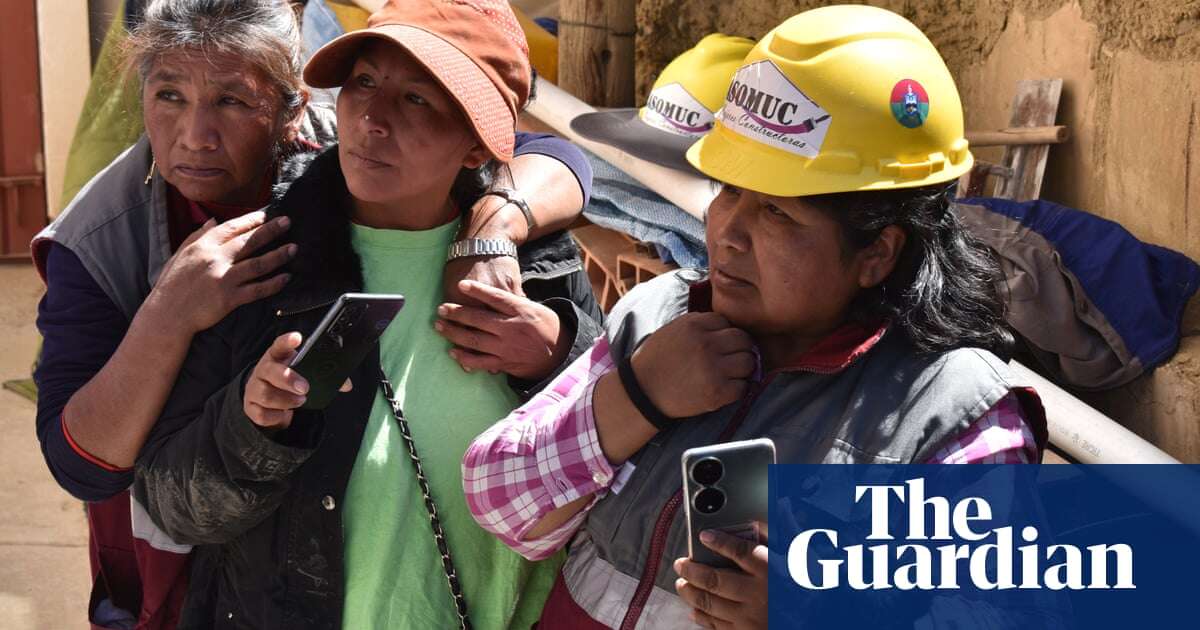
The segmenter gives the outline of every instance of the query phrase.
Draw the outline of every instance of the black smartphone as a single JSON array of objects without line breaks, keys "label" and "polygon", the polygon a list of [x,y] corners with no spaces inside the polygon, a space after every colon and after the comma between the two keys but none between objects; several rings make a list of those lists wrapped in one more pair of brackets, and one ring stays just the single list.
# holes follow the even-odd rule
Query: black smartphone
[{"label": "black smartphone", "polygon": [[688,534],[689,558],[706,565],[722,568],[734,567],[736,563],[711,550],[700,541],[699,535],[702,531],[711,529],[758,542],[763,542],[755,522],[767,523],[769,465],[775,462],[775,446],[769,438],[725,443],[690,449],[681,455],[685,502],[685,516]]},{"label": "black smartphone", "polygon": [[334,398],[345,381],[358,366],[404,305],[404,297],[397,294],[379,294],[345,293],[337,299],[312,333],[308,335],[289,367],[308,380],[309,388],[306,403],[300,408],[315,410],[324,409]]}]

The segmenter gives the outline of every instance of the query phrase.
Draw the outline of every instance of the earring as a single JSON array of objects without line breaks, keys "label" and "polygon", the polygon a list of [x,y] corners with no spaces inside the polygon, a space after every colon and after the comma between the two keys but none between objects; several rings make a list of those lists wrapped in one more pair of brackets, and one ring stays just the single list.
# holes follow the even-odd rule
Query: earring
[{"label": "earring", "polygon": [[148,172],[144,181],[144,185],[150,185],[155,171],[156,165],[156,161],[152,156],[152,161]]}]

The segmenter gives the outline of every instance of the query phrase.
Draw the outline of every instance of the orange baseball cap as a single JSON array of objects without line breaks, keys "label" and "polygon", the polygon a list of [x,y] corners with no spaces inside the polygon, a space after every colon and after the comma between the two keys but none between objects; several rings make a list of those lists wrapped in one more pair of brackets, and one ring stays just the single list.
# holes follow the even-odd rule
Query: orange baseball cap
[{"label": "orange baseball cap", "polygon": [[529,98],[531,75],[527,41],[517,19],[506,0],[389,0],[380,10],[370,16],[367,28],[340,36],[318,50],[304,67],[304,80],[310,86],[320,88],[340,87],[345,81],[363,44],[371,40],[382,40],[399,45],[430,73],[459,105],[484,147],[498,160],[506,162],[512,159],[516,119]]}]

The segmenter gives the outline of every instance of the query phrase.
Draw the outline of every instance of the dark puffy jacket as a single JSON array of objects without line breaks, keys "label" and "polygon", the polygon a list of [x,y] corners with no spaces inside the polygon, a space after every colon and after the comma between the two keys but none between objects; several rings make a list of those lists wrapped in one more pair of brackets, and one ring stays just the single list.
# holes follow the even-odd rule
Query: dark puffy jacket
[{"label": "dark puffy jacket", "polygon": [[[334,148],[321,155],[284,197],[275,211],[293,217],[289,236],[300,246],[288,288],[276,297],[243,307],[196,339],[172,395],[139,458],[133,491],[158,526],[179,543],[197,544],[190,587],[180,628],[337,628],[342,623],[344,586],[342,512],[328,507],[341,504],[376,392],[374,387],[356,387],[321,412],[297,411],[289,428],[270,437],[256,428],[242,411],[243,386],[254,365],[277,336],[291,330],[311,330],[340,293],[362,290],[361,264],[351,246],[349,224],[343,209],[348,195]],[[523,247],[524,289],[532,299],[541,299],[576,329],[575,342],[565,365],[586,350],[601,332],[599,312],[573,244],[563,233]],[[378,383],[378,346],[350,377],[354,383]]]}]

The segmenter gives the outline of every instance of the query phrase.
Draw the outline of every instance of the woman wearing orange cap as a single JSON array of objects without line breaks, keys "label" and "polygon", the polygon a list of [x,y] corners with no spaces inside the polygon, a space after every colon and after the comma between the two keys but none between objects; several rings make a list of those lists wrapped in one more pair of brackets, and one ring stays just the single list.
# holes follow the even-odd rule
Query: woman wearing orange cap
[{"label": "woman wearing orange cap", "polygon": [[[299,252],[289,269],[292,279],[278,296],[240,309],[197,340],[183,369],[184,374],[138,461],[134,492],[154,521],[176,541],[199,545],[183,626],[254,628],[396,628],[527,627],[537,619],[557,568],[557,562],[529,563],[475,525],[465,506],[458,463],[470,440],[519,401],[504,375],[460,368],[450,342],[435,330],[439,312],[464,309],[442,304],[441,273],[448,257],[505,243],[452,245],[465,201],[479,189],[478,173],[513,159],[515,118],[529,97],[530,73],[523,37],[507,3],[494,0],[395,0],[373,15],[368,28],[345,35],[322,48],[304,70],[311,87],[339,87],[339,145],[317,158],[271,211],[289,216]],[[309,384],[286,366],[306,334],[341,293],[403,293],[407,304],[350,379],[351,387],[322,411],[301,410]],[[496,324],[517,332],[530,357],[529,365],[500,367],[510,374],[536,378],[547,364],[564,360],[553,310],[525,298],[467,281],[465,294],[486,296],[500,313],[474,312],[477,342]],[[568,309],[580,307],[571,292],[557,298]],[[530,295],[545,284],[537,279],[524,283]],[[468,344],[487,353],[487,341]]]},{"label": "woman wearing orange cap", "polygon": [[766,628],[767,548],[717,531],[700,535],[703,542],[735,564],[735,568],[712,568],[688,560],[679,461],[685,449],[735,440],[771,437],[780,463],[1036,462],[1046,437],[1039,398],[1001,360],[1011,345],[995,284],[999,270],[991,255],[965,233],[952,211],[950,183],[971,167],[958,94],[935,47],[912,24],[892,12],[865,6],[836,6],[805,12],[781,24],[756,45],[733,78],[715,128],[688,151],[692,165],[724,185],[706,214],[709,271],[684,270],[658,277],[626,294],[610,315],[606,336],[539,395],[475,440],[462,463],[469,504],[479,524],[531,559],[545,557],[575,538],[539,627]]}]

